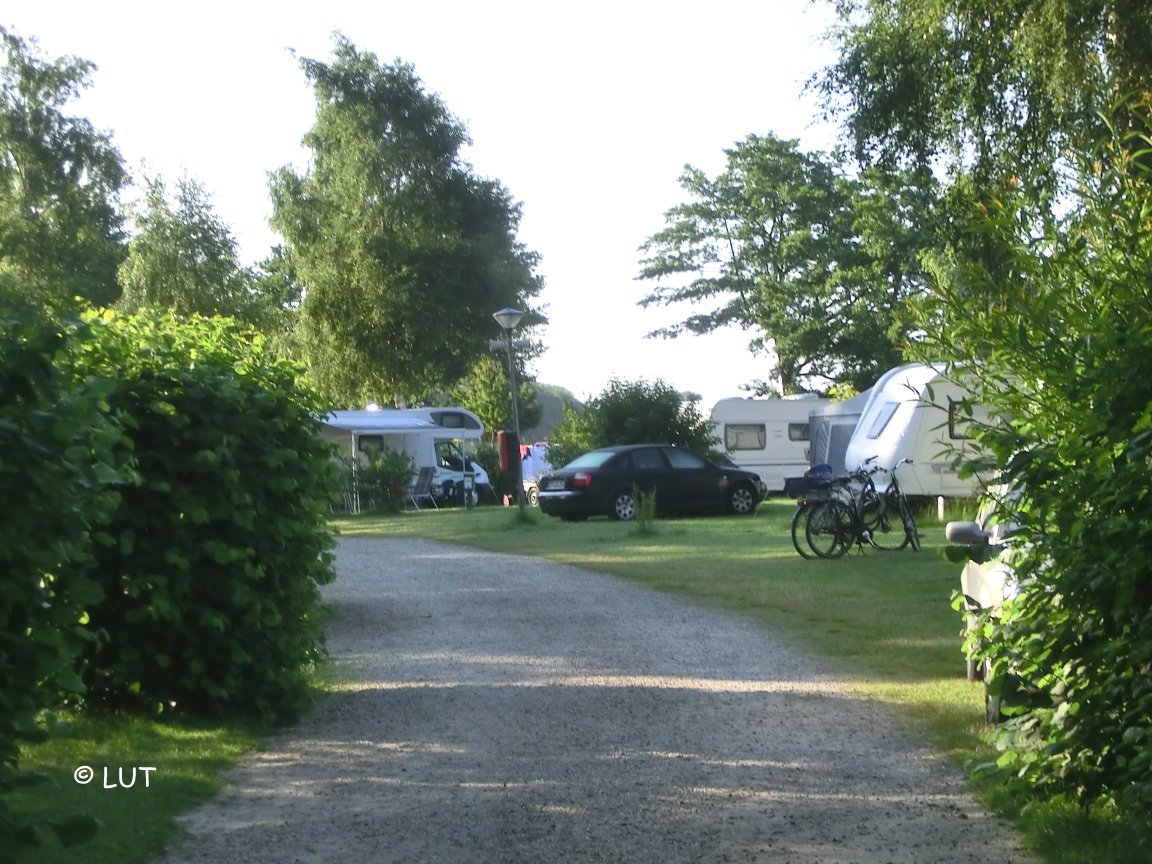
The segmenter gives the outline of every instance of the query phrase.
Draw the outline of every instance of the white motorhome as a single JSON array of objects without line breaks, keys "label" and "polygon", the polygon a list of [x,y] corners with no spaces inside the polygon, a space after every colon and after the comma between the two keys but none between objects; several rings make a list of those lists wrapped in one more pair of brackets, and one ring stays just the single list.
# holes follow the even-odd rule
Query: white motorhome
[{"label": "white motorhome", "polygon": [[812,410],[826,404],[830,401],[812,395],[779,399],[729,398],[719,400],[712,409],[711,416],[716,436],[737,467],[756,472],[764,482],[769,493],[784,491],[786,478],[803,475],[810,465],[809,438],[810,430],[809,415]]},{"label": "white motorhome", "polygon": [[359,460],[366,451],[384,448],[409,455],[414,460],[416,471],[428,467],[433,468],[432,492],[438,499],[452,498],[453,492],[464,485],[466,465],[474,477],[475,488],[472,497],[490,493],[490,480],[485,470],[470,459],[469,455],[483,434],[484,428],[478,417],[466,409],[455,407],[436,408],[341,410],[333,411],[321,420],[322,436],[339,446],[342,453]]},{"label": "white motorhome", "polygon": [[978,444],[970,435],[972,421],[985,422],[989,415],[981,406],[975,406],[970,418],[963,407],[971,397],[971,392],[951,377],[946,377],[944,364],[911,364],[891,369],[869,391],[868,399],[845,452],[845,464],[852,469],[874,456],[881,467],[891,467],[906,458],[913,461],[898,468],[901,488],[910,496],[972,497],[981,492],[980,480],[976,477],[960,478],[956,466],[956,459],[968,460],[980,454]]}]

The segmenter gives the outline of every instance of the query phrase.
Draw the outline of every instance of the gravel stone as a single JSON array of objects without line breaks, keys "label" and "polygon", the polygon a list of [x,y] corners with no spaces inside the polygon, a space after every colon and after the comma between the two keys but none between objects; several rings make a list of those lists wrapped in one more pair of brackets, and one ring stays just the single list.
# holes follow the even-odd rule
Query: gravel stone
[{"label": "gravel stone", "polygon": [[323,590],[334,611],[328,649],[349,684],[232,770],[220,795],[182,820],[186,833],[164,860],[165,864],[375,862],[498,864],[541,862],[861,864],[1024,864],[1031,861],[1009,827],[975,802],[960,772],[915,735],[888,707],[853,694],[812,660],[788,649],[747,619],[594,572],[526,557],[492,554],[423,540],[343,538],[337,552],[338,580]]}]

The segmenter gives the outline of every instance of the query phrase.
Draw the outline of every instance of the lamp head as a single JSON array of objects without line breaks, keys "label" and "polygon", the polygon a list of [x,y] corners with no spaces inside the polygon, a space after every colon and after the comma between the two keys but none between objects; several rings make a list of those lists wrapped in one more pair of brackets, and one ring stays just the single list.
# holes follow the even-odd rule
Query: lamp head
[{"label": "lamp head", "polygon": [[503,329],[508,330],[515,328],[522,318],[525,312],[514,308],[508,307],[495,312],[492,317],[498,322]]}]

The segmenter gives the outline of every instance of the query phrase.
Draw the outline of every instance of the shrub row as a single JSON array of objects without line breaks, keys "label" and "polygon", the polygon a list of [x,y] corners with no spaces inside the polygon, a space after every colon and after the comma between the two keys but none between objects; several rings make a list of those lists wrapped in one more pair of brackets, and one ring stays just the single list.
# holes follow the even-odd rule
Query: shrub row
[{"label": "shrub row", "polygon": [[[0,479],[6,492],[0,501],[0,758],[0,795],[18,781],[17,758],[21,742],[40,736],[38,712],[61,701],[123,708],[288,720],[306,706],[307,669],[324,651],[318,587],[334,578],[327,515],[339,485],[329,447],[318,434],[315,419],[322,409],[316,398],[296,385],[295,369],[262,353],[258,338],[228,319],[180,320],[171,316],[125,316],[89,311],[62,322],[9,298],[0,298]],[[29,842],[31,827],[15,825],[0,805],[0,846]]]}]

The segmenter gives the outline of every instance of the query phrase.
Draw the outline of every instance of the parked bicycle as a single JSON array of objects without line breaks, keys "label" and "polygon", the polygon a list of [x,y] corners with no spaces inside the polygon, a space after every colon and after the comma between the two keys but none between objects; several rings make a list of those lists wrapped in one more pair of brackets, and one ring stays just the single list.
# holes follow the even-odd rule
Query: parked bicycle
[{"label": "parked bicycle", "polygon": [[[888,469],[869,464],[877,458],[872,456],[853,474],[839,482],[845,491],[829,495],[821,502],[809,505],[803,518],[806,544],[817,557],[840,558],[853,544],[862,548],[865,544],[884,550],[896,551],[909,546],[915,551],[921,549],[918,532],[906,497],[899,485],[896,469],[912,460],[904,459]],[[877,486],[876,475],[881,475],[886,482]],[[793,541],[799,550],[798,538],[794,536]]]},{"label": "parked bicycle", "polygon": [[798,479],[793,490],[797,498],[797,508],[792,518],[790,530],[792,543],[798,554],[807,559],[818,557],[808,542],[806,534],[809,518],[813,512],[823,506],[830,496],[844,496],[852,494],[848,491],[853,477],[833,477],[830,465],[818,465],[806,472],[803,478]]}]

